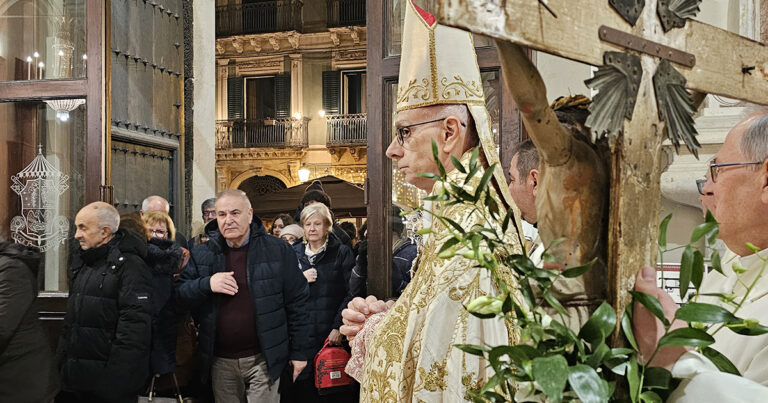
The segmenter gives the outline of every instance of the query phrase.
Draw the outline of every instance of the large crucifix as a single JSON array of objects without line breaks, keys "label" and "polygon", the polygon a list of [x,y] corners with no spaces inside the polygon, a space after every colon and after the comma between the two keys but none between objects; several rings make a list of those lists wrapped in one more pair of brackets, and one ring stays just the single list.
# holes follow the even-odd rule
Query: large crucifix
[{"label": "large crucifix", "polygon": [[[623,312],[637,272],[645,265],[654,266],[657,255],[657,236],[660,208],[661,145],[668,135],[677,149],[682,141],[695,155],[697,146],[691,115],[704,94],[716,94],[760,104],[768,104],[768,49],[762,44],[726,31],[689,19],[701,1],[639,0],[442,0],[438,15],[441,23],[496,38],[507,86],[515,98],[529,133],[538,147],[543,163],[556,167],[567,157],[584,158],[582,167],[594,166],[593,178],[605,181],[606,198],[569,189],[562,177],[551,180],[539,191],[549,195],[550,201],[580,198],[577,208],[565,208],[541,229],[545,245],[554,235],[568,235],[600,243],[606,256],[607,298],[618,312]],[[601,165],[599,155],[590,152],[574,153],[547,102],[544,86],[538,72],[518,46],[523,46],[601,68],[588,85],[599,90],[591,108],[592,115],[587,123],[598,136],[607,134],[610,138],[610,163]],[[574,245],[558,257],[583,261],[596,253]],[[590,220],[577,222],[577,214],[586,214]],[[591,280],[604,287],[605,279]],[[695,92],[695,97],[684,91],[684,87]],[[600,169],[607,171],[601,178]]]}]

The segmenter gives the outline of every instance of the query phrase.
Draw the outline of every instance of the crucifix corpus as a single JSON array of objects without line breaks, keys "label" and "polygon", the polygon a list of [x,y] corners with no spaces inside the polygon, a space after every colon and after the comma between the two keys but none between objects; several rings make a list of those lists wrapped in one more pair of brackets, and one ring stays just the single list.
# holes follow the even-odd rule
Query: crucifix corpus
[{"label": "crucifix corpus", "polygon": [[[559,236],[569,238],[554,254],[569,265],[586,262],[596,256],[605,261],[606,279],[593,276],[586,279],[587,286],[603,288],[610,303],[621,314],[629,300],[636,273],[644,266],[654,266],[657,255],[657,228],[660,211],[660,186],[662,143],[667,136],[678,151],[682,142],[694,156],[699,148],[692,116],[705,94],[716,94],[759,104],[768,104],[768,50],[763,44],[693,20],[701,0],[539,0],[441,0],[438,14],[440,23],[461,28],[496,39],[507,87],[514,97],[530,136],[536,144],[541,157],[542,182],[537,200],[541,235],[545,246]],[[591,105],[587,123],[593,139],[578,139],[560,125],[546,98],[546,90],[540,76],[520,46],[599,67],[596,75],[585,84],[598,91]],[[579,186],[584,176],[605,186]],[[564,169],[566,162],[577,160],[576,169]],[[603,152],[592,142],[608,144]],[[542,212],[555,206],[554,212]]]}]

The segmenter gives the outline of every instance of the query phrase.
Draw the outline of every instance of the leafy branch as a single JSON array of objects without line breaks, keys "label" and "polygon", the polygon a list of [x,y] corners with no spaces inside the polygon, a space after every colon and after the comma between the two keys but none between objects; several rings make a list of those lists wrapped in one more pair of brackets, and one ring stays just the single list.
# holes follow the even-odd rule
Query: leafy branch
[{"label": "leafy branch", "polygon": [[[437,146],[433,141],[432,150],[438,173],[423,173],[419,175],[440,182],[436,192],[424,199],[439,203],[437,211],[418,209],[433,216],[446,233],[435,233],[434,227],[421,230],[422,235],[431,234],[447,238],[438,251],[439,258],[449,259],[460,256],[491,273],[499,295],[479,296],[465,307],[472,315],[483,318],[501,317],[513,321],[521,336],[521,344],[496,346],[463,344],[455,346],[468,354],[486,357],[494,373],[480,389],[468,391],[475,402],[528,401],[564,401],[601,402],[616,398],[617,385],[628,392],[631,402],[661,402],[677,384],[667,369],[642,365],[633,329],[631,305],[620,316],[605,301],[593,312],[577,333],[564,325],[568,313],[551,291],[557,282],[583,275],[596,261],[560,270],[537,266],[529,257],[514,250],[505,239],[513,220],[512,211],[503,211],[491,190],[490,180],[496,164],[484,169],[478,157],[478,149],[472,150],[467,166],[451,155],[451,164],[461,174],[458,183],[452,182],[438,156]],[[667,230],[671,215],[662,220],[658,239],[661,263],[664,253],[683,248],[680,275],[680,289],[684,301],[691,283],[695,290],[675,314],[672,321],[666,318],[661,303],[654,296],[632,291],[633,298],[662,322],[665,331],[648,363],[666,346],[683,346],[697,349],[723,371],[738,374],[736,367],[724,356],[712,348],[713,336],[724,327],[743,335],[756,335],[768,332],[768,328],[753,319],[743,319],[736,315],[768,264],[765,259],[759,277],[746,286],[745,296],[698,293],[704,277],[704,255],[696,246],[703,237],[712,245],[718,237],[718,224],[708,212],[705,222],[694,229],[688,244],[674,247],[667,246]],[[444,214],[447,208],[460,204],[482,217],[481,224],[466,228]],[[618,321],[628,347],[610,347],[607,342]],[[499,273],[502,267],[514,273],[516,284],[507,284]],[[698,302],[700,297],[716,297],[732,310],[713,304]],[[711,255],[712,269],[722,273],[720,257],[716,250]],[[547,252],[561,240],[557,240],[546,249],[542,257],[545,263],[555,259]],[[674,320],[686,321],[687,327],[672,329]]]}]

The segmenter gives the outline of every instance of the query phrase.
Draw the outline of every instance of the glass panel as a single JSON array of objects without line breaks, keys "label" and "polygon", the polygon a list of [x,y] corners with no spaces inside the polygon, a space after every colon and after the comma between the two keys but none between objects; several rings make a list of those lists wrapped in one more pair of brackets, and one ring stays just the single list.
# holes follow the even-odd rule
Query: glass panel
[{"label": "glass panel", "polygon": [[[404,18],[404,12],[407,0],[386,0],[385,3],[385,50],[385,57],[399,56],[401,51],[402,29]],[[414,3],[421,8],[432,13],[437,10],[437,0],[414,0]],[[491,47],[494,45],[490,38],[480,35],[473,35],[474,43],[476,48]]]},{"label": "glass panel", "polygon": [[19,0],[8,2],[0,2],[0,81],[84,78],[85,74],[85,65],[87,61],[85,37],[86,0]]},{"label": "glass panel", "polygon": [[4,129],[0,131],[0,188],[0,236],[4,239],[41,248],[45,269],[39,279],[40,289],[48,291],[67,291],[68,250],[74,235],[74,216],[84,204],[85,190],[86,129],[85,122],[86,112],[80,101],[64,100],[60,101],[0,103],[0,121],[4,122]]}]

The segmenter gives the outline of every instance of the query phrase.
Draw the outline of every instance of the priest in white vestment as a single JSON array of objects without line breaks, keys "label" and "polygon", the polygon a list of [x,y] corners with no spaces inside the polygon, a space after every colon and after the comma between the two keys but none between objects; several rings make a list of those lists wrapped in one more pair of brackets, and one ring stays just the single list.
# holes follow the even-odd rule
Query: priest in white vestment
[{"label": "priest in white vestment", "polygon": [[[470,401],[468,391],[482,386],[494,374],[486,359],[458,350],[454,344],[478,344],[503,345],[517,343],[518,335],[511,322],[500,318],[480,319],[469,314],[464,306],[479,296],[500,294],[489,271],[476,267],[476,262],[457,255],[444,259],[438,256],[438,250],[450,237],[443,223],[432,219],[433,233],[427,234],[414,267],[413,279],[390,310],[372,316],[353,311],[365,321],[362,330],[351,324],[347,309],[342,333],[352,339],[353,355],[346,371],[361,382],[361,402],[451,402]],[[452,183],[462,185],[467,174],[455,168],[449,157],[456,157],[465,168],[469,165],[472,150],[479,146],[480,171],[462,188],[473,195],[485,170],[498,161],[472,37],[468,32],[439,25],[433,16],[408,1],[406,9],[397,100],[396,135],[387,150],[387,156],[397,161],[397,167],[408,182],[432,194],[440,194],[441,184],[417,174],[424,172],[439,173],[432,155],[432,140],[436,143],[439,157]],[[450,218],[466,229],[479,225],[501,229],[484,206],[432,202],[432,211]],[[501,167],[497,164],[487,191],[500,207],[502,218],[508,208],[513,208]],[[518,232],[519,212],[515,209],[515,216],[505,235],[509,253],[522,253],[521,240]],[[512,290],[516,290],[516,280],[503,266],[498,272]]]},{"label": "priest in white vestment", "polygon": [[[703,190],[708,197],[712,213],[720,224],[719,237],[730,250],[722,259],[723,274],[713,271],[708,274],[701,286],[701,293],[735,294],[741,301],[750,285],[754,285],[736,316],[746,319],[755,319],[768,326],[768,218],[768,111],[745,118],[729,132],[723,145],[711,163],[710,174]],[[714,335],[715,341],[712,347],[727,357],[741,373],[741,377],[721,372],[709,359],[694,351],[688,351],[682,347],[663,348],[652,364],[672,369],[672,375],[683,380],[670,397],[671,402],[768,402],[768,334],[757,336],[743,336],[724,328]],[[635,303],[634,326],[641,352],[655,349],[660,322]],[[635,289],[657,296],[664,306],[667,316],[671,317],[677,307],[669,296],[657,288],[655,271],[644,267],[643,274],[638,277]],[[734,309],[711,297],[701,297],[700,302],[720,304],[730,311]],[[760,252],[754,253],[746,244],[753,244]]]}]

